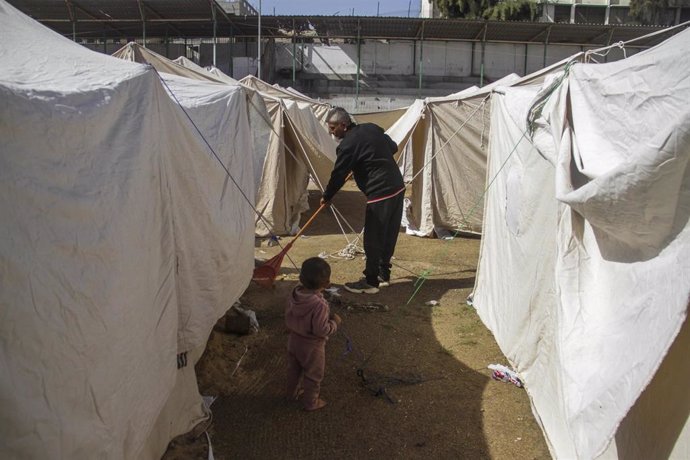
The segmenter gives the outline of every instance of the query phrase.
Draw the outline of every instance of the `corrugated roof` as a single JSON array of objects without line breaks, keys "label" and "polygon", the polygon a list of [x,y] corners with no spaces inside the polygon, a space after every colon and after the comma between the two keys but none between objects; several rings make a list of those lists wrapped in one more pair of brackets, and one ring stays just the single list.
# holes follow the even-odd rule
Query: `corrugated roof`
[{"label": "corrugated roof", "polygon": [[[664,29],[660,26],[580,24],[440,19],[341,16],[261,16],[262,36],[291,38],[294,29],[298,35],[324,38],[368,38],[418,40],[447,40],[480,41],[484,38],[491,42],[533,43],[574,44],[589,46],[604,46],[620,41],[625,41]],[[54,0],[9,0],[10,3],[28,15],[66,36],[72,36],[73,31],[78,38],[109,38],[130,39],[142,37],[144,29],[143,13],[147,38],[205,38],[213,36],[214,8],[216,19],[216,36],[221,37],[257,37],[258,17],[227,15],[217,3],[207,0],[68,0],[59,2]],[[635,42],[635,46],[652,46],[666,39],[671,34],[661,34]]]}]

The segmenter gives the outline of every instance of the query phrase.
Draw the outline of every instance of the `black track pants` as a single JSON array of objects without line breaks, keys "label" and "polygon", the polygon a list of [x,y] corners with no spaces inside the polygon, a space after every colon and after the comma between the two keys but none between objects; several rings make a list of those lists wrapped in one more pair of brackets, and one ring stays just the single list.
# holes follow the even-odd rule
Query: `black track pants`
[{"label": "black track pants", "polygon": [[390,261],[394,253],[400,227],[403,208],[404,194],[402,192],[395,196],[378,202],[367,204],[365,218],[364,239],[363,243],[366,256],[366,266],[364,272],[368,285],[379,286],[378,276],[389,280],[391,267]]}]

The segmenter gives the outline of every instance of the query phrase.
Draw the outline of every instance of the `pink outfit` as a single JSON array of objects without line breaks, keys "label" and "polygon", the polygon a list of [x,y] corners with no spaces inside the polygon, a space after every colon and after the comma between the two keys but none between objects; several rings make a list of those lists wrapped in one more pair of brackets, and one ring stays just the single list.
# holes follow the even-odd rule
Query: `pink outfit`
[{"label": "pink outfit", "polygon": [[286,325],[290,332],[288,341],[287,397],[295,397],[301,380],[304,392],[302,400],[306,409],[313,408],[319,397],[320,385],[324,375],[325,367],[325,346],[327,338],[337,331],[337,324],[330,318],[330,310],[327,302],[320,292],[310,290],[298,285],[292,292],[287,302],[285,318]]}]

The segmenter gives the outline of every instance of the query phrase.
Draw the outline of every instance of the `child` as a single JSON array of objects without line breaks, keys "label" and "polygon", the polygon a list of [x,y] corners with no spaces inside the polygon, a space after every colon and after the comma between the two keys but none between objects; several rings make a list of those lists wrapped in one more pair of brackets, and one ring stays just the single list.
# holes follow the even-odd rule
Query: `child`
[{"label": "child", "polygon": [[[318,257],[312,257],[303,262],[300,273],[300,284],[294,288],[287,302],[285,320],[289,333],[288,344],[287,397],[295,400],[303,389],[302,400],[305,410],[311,411],[323,408],[327,403],[319,397],[320,386],[325,370],[325,346],[327,338],[336,332],[341,319],[337,314],[330,315],[330,309],[321,292],[330,284],[331,269],[326,261]],[[298,387],[302,379],[302,388]]]}]

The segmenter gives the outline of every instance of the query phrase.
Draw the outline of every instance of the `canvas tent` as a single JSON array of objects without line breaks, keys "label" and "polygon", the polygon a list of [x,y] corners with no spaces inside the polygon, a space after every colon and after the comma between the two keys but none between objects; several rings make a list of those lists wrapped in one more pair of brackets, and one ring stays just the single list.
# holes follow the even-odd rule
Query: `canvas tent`
[{"label": "canvas tent", "polygon": [[377,111],[378,112],[353,113],[352,116],[358,124],[367,123],[373,123],[379,126],[386,131],[397,122],[403,115],[407,113],[409,106],[396,109]]},{"label": "canvas tent", "polygon": [[[399,163],[405,179],[410,184],[408,194],[410,201],[405,213],[405,225],[409,234],[420,236],[431,236],[435,231],[439,233],[446,229],[459,230],[470,233],[481,233],[482,198],[489,127],[489,97],[493,85],[480,89],[474,87],[447,97],[416,100],[407,110],[386,132],[398,145]],[[515,75],[511,75],[501,80],[505,83],[512,83],[519,78]]]},{"label": "canvas tent", "polygon": [[188,430],[206,417],[193,367],[204,348],[211,328],[246,288],[253,271],[253,210],[239,192],[240,188],[253,201],[252,158],[239,153],[249,147],[249,124],[242,116],[245,99],[240,89],[224,95],[238,137],[216,160],[180,108],[170,100],[156,72],[149,67],[94,53],[52,32],[0,0],[0,29],[6,32],[0,45],[0,139],[0,207],[4,231],[0,243],[0,408],[0,458],[160,458],[171,438]]},{"label": "canvas tent", "polygon": [[690,31],[684,31],[658,46],[621,61],[605,64],[575,64],[541,84],[502,88],[492,99],[491,137],[487,179],[493,184],[487,190],[484,230],[473,302],[486,325],[492,330],[502,351],[522,377],[554,458],[690,458],[690,396],[688,392],[690,335],[686,320],[690,290],[690,89]]},{"label": "canvas tent", "polygon": [[[247,92],[255,147],[252,155],[255,161],[261,162],[256,169],[259,174],[256,197],[256,209],[262,214],[256,218],[256,235],[262,236],[290,234],[297,231],[301,213],[307,209],[307,187],[310,175],[319,184],[327,182],[335,157],[335,143],[316,117],[315,112],[324,119],[328,106],[280,88],[271,86],[257,79],[245,78],[239,86]],[[190,77],[200,81],[211,80],[224,85],[223,79],[182,58],[178,58],[177,63],[133,43],[129,43],[113,55],[128,60],[151,64],[165,76],[170,72],[183,77]],[[207,105],[206,98],[199,94],[197,100],[188,99],[186,107],[194,107],[198,117],[205,118],[203,106]],[[214,115],[210,113],[211,119],[208,126],[214,127]]]},{"label": "canvas tent", "polygon": [[239,80],[243,85],[256,91],[263,98],[267,108],[272,129],[268,150],[267,159],[264,166],[262,183],[257,196],[257,209],[264,214],[265,220],[257,222],[257,235],[264,236],[271,234],[293,234],[297,231],[301,213],[308,209],[307,196],[307,187],[311,177],[322,191],[329,179],[335,160],[336,143],[327,132],[325,121],[329,106],[293,91],[270,85],[252,76]]},{"label": "canvas tent", "polygon": [[[255,168],[258,178],[255,207],[261,215],[256,217],[255,235],[263,237],[296,233],[302,212],[308,209],[307,198],[307,187],[310,176],[321,188],[327,183],[335,158],[335,141],[328,135],[324,122],[329,106],[292,91],[276,86],[272,86],[254,77],[247,77],[238,83],[217,70],[213,73],[182,57],[173,62],[133,42],[114,53],[115,57],[153,65],[163,76],[171,74],[203,81],[211,81],[221,84],[240,85],[247,93],[254,148],[250,151],[254,161],[261,163]],[[186,107],[196,107],[196,116],[204,118],[205,97],[197,92],[198,100],[187,99]],[[214,128],[212,113],[208,126]]]},{"label": "canvas tent", "polygon": [[[242,147],[241,154],[250,158],[254,166],[254,197],[261,184],[261,172],[266,155],[270,130],[266,125],[264,120],[267,116],[263,99],[246,90],[234,80],[226,82],[211,75],[204,69],[187,60],[171,61],[164,57],[135,43],[128,43],[112,55],[124,60],[152,65],[159,72],[161,80],[173,102],[180,105],[193,122],[194,126],[216,151],[227,151],[232,144]],[[248,134],[234,125],[238,119],[248,119],[251,135],[241,140],[237,138]],[[240,97],[245,97],[246,101],[238,105],[235,100]]]},{"label": "canvas tent", "polygon": [[227,84],[234,85],[238,84],[239,82],[233,78],[227,75],[215,67],[212,66],[205,68],[198,65],[189,59],[183,56],[181,56],[171,61],[186,68],[194,70],[201,73],[206,73],[210,74],[217,79]]},{"label": "canvas tent", "polygon": [[409,186],[407,205],[402,223],[408,234],[419,236],[443,236],[456,232],[471,234],[480,234],[482,230],[486,161],[491,123],[491,108],[490,99],[494,88],[505,86],[519,86],[543,81],[544,77],[562,68],[569,60],[581,58],[582,52],[524,77],[511,74],[489,85],[479,88],[474,86],[448,96],[416,100],[386,131],[398,145],[399,163],[406,182]]}]

